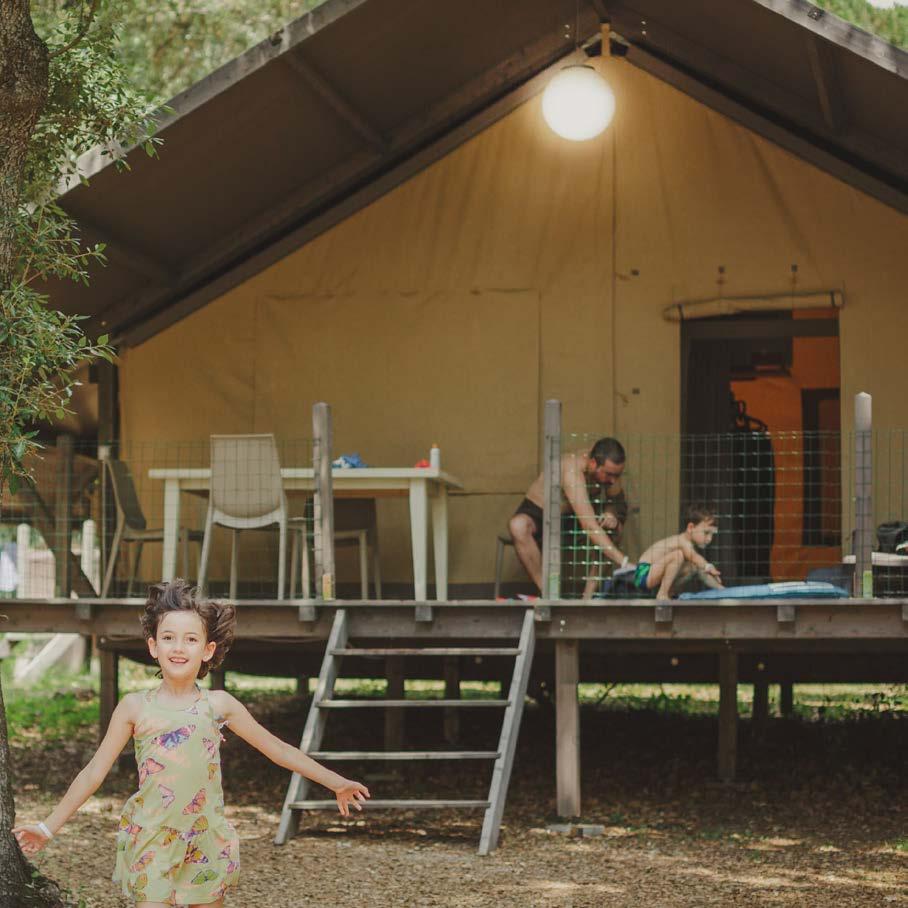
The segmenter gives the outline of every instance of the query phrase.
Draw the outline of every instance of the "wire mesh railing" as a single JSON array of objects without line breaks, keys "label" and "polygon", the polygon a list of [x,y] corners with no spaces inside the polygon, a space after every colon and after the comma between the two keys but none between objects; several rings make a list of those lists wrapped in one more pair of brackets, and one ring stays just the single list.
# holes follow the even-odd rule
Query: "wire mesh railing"
[{"label": "wire mesh railing", "polygon": [[[31,457],[26,465],[33,477],[13,493],[7,488],[0,503],[0,595],[20,598],[79,597],[142,595],[147,585],[164,577],[181,576],[197,581],[204,574],[205,587],[214,595],[233,594],[241,598],[279,598],[278,580],[284,580],[284,595],[312,596],[314,587],[313,547],[319,543],[314,530],[312,439],[267,436],[222,436],[228,446],[215,447],[214,440],[133,442],[98,446],[64,437]],[[295,485],[281,474],[296,473]]]},{"label": "wire mesh railing", "polygon": [[[668,595],[663,579],[666,559],[683,562],[669,589],[672,596],[710,586],[740,587],[777,582],[827,581],[851,592],[858,550],[859,506],[869,508],[865,522],[873,529],[872,595],[908,596],[908,522],[908,464],[905,430],[874,430],[865,440],[856,432],[792,432],[752,431],[689,435],[627,435],[614,449],[615,440],[596,433],[564,434],[561,441],[562,516],[560,534],[560,591],[563,598]],[[857,469],[860,443],[871,452],[870,464]],[[587,507],[595,522],[584,526],[583,509]],[[895,549],[904,542],[905,556]],[[580,477],[570,489],[572,475]]]}]

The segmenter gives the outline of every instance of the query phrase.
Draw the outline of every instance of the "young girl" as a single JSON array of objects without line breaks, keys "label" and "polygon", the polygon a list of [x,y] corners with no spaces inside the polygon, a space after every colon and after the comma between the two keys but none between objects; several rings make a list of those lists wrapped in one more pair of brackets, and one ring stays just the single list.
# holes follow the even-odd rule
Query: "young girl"
[{"label": "young girl", "polygon": [[127,695],[116,707],[101,746],[45,821],[13,830],[25,855],[40,851],[101,784],[131,735],[134,739],[140,789],[128,799],[120,819],[114,880],[139,908],[162,908],[173,905],[221,908],[226,892],[237,885],[239,869],[238,837],[224,815],[219,748],[224,724],[276,763],[334,791],[340,813],[348,817],[350,804],[361,811],[360,802],[370,796],[366,787],[330,771],[262,727],[239,701],[225,691],[206,691],[196,681],[221,664],[234,638],[236,619],[234,607],[204,599],[184,580],[176,580],[151,587],[141,625],[152,657],[159,663],[162,682],[156,689]]}]

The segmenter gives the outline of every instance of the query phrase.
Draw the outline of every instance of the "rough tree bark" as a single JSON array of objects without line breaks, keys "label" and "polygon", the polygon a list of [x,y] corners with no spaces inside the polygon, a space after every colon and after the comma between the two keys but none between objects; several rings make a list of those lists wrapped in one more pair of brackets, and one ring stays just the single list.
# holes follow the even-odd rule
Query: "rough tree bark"
[{"label": "rough tree bark", "polygon": [[[48,48],[35,32],[31,18],[29,0],[0,0],[0,295],[8,290],[12,283],[17,255],[15,243],[14,219],[21,198],[23,171],[31,135],[47,101],[48,89]],[[24,858],[10,832],[15,816],[10,761],[4,702],[0,689],[0,908],[25,908],[29,906],[63,906],[57,887],[34,875],[34,870]]]}]

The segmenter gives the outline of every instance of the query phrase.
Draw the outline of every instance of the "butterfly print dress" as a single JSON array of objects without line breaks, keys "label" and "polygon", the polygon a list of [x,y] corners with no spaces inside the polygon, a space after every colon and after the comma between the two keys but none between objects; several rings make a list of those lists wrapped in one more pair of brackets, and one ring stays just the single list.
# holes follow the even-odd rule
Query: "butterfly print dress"
[{"label": "butterfly print dress", "polygon": [[140,788],[124,805],[117,838],[117,858],[113,880],[121,885],[124,894],[135,901],[162,902],[173,905],[198,905],[218,900],[239,881],[239,850],[237,834],[225,818],[219,753],[220,725],[205,690],[199,690],[199,699],[188,708],[172,708],[156,702],[157,689],[144,694],[141,714],[133,732]]}]

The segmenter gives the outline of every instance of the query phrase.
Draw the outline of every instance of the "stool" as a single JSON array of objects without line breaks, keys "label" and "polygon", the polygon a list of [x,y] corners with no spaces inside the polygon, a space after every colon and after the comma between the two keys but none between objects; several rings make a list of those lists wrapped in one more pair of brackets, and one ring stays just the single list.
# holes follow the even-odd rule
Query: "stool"
[{"label": "stool", "polygon": [[509,546],[513,547],[514,543],[509,533],[499,533],[497,537],[496,560],[494,590],[493,598],[497,599],[500,593],[502,569],[503,565],[504,550],[505,546]]}]

